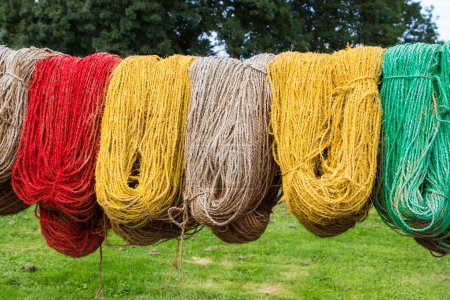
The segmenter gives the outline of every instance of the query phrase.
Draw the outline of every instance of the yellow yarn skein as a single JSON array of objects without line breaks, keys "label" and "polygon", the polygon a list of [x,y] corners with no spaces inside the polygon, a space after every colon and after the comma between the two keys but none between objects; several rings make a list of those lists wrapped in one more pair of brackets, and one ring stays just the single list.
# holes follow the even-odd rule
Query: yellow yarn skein
[{"label": "yellow yarn skein", "polygon": [[280,55],[269,63],[268,72],[273,94],[271,126],[274,137],[274,155],[282,172],[284,198],[292,214],[296,216],[303,225],[318,236],[324,237],[337,235],[354,226],[356,222],[364,219],[370,206],[370,197],[374,183],[377,166],[377,158],[381,121],[381,106],[377,85],[380,77],[383,49],[376,47],[361,47],[337,52],[331,55],[325,54],[287,52]]},{"label": "yellow yarn skein", "polygon": [[160,237],[156,238],[148,231],[167,230],[171,238],[177,226],[169,225],[168,209],[173,206],[181,206],[182,202],[180,191],[183,173],[183,160],[184,135],[190,90],[189,86],[188,69],[195,58],[190,56],[175,55],[165,59],[154,56],[134,56],[123,60],[114,71],[108,88],[104,116],[102,121],[100,145],[96,171],[96,189],[98,200],[111,222],[112,228],[129,242],[133,244],[153,244],[160,238],[169,238],[162,233],[154,232]]}]

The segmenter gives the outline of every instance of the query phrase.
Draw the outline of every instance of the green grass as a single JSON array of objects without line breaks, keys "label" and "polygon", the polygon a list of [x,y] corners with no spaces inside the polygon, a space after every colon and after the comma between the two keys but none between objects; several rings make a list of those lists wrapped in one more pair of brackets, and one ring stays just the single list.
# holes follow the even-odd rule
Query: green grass
[{"label": "green grass", "polygon": [[[320,239],[305,230],[287,211],[284,205],[279,205],[265,234],[256,242],[243,245],[228,245],[217,239],[209,230],[205,229],[185,243],[183,287],[166,286],[169,267],[176,254],[176,241],[170,241],[157,246],[143,247],[104,247],[103,279],[104,283],[104,299],[301,299],[450,299],[450,259],[433,257],[410,238],[400,236],[384,225],[376,213],[372,211],[368,219],[343,235],[334,238]],[[0,299],[93,299],[98,285],[98,253],[82,259],[68,258],[47,247],[39,231],[37,220],[31,209],[14,216],[0,218]],[[23,266],[28,263],[36,265],[38,270],[34,272],[24,271]],[[121,243],[118,238],[110,235],[111,243]]]}]

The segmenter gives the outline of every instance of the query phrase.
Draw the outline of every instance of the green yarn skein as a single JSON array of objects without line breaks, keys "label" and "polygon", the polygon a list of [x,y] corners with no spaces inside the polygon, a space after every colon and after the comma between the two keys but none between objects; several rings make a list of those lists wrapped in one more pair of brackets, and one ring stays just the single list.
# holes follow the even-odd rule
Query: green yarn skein
[{"label": "green yarn skein", "polygon": [[385,222],[404,233],[415,238],[417,242],[432,251],[444,255],[450,253],[450,121],[446,119],[450,105],[449,101],[450,97],[450,44],[441,46],[418,43],[392,47],[385,52],[383,63],[383,81],[381,91],[382,106],[384,113],[382,132],[381,159],[382,178],[381,193],[374,201],[374,205]]}]

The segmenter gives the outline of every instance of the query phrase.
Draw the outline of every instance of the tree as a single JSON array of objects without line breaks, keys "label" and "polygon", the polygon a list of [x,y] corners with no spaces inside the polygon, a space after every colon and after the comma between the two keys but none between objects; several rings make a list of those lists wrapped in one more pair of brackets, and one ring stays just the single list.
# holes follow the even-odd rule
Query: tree
[{"label": "tree", "polygon": [[30,46],[47,47],[72,55],[85,55],[98,51],[106,51],[123,55],[140,54],[158,54],[163,56],[176,53],[200,55],[213,54],[212,43],[220,43],[229,55],[236,57],[247,57],[264,52],[276,53],[287,50],[328,52],[344,48],[347,42],[353,45],[377,45],[385,47],[401,42],[436,42],[438,38],[436,25],[433,20],[433,7],[423,9],[419,1],[407,0],[203,0],[169,0],[165,1],[145,0],[32,0],[23,1],[5,0],[0,2],[0,41],[16,48]]},{"label": "tree", "polygon": [[210,41],[207,36],[209,25],[205,23],[209,11],[194,1],[151,1],[143,0],[119,1],[101,0],[92,2],[91,8],[97,19],[96,22],[102,30],[92,38],[92,46],[97,49],[106,50],[126,55],[135,53],[168,55],[178,53],[206,55],[211,53]]},{"label": "tree", "polygon": [[310,50],[308,51],[322,51],[326,52],[331,50],[344,48],[347,43],[352,41],[354,37],[356,17],[356,10],[352,5],[352,1],[322,0],[324,1],[307,0],[305,1],[293,2],[293,9],[302,11],[306,19],[305,27],[305,31],[311,32],[311,37],[307,49],[296,49],[300,51]]},{"label": "tree", "polygon": [[232,0],[230,1],[208,1],[208,6],[212,8],[215,24],[213,24],[213,30],[217,32],[218,38],[224,42],[226,50],[230,56],[237,57],[248,57],[259,53],[268,52],[275,53],[291,49],[303,49],[307,47],[311,34],[304,30],[305,21],[301,11],[292,9],[292,1],[278,0],[246,0],[238,1]]},{"label": "tree", "polygon": [[437,25],[433,21],[433,7],[424,8],[426,9],[422,13],[422,7],[419,2],[409,1],[404,5],[402,12],[404,23],[404,31],[402,36],[400,40],[402,42],[420,42],[431,43],[436,42],[437,36]]},{"label": "tree", "polygon": [[257,0],[225,0],[223,1],[211,1],[218,12],[218,27],[219,36],[225,44],[227,50],[232,56],[241,55],[248,56],[258,52],[267,51],[279,51],[293,49],[300,51],[319,51],[328,52],[344,48],[347,42],[353,45],[377,45],[385,47],[401,42],[415,41],[436,42],[438,37],[436,24],[433,22],[432,7],[423,11],[420,2],[409,0],[325,0],[279,1]]},{"label": "tree", "polygon": [[94,49],[88,44],[96,28],[91,23],[92,16],[90,12],[89,2],[75,1],[65,1],[61,0],[51,1],[42,0],[36,1],[14,1],[11,0],[0,3],[0,14],[2,38],[2,42],[16,48],[21,47],[33,46],[42,47],[49,47],[55,50],[76,55],[88,53]]},{"label": "tree", "polygon": [[206,9],[200,7],[196,1],[118,0],[114,1],[104,0],[64,0],[14,1],[10,0],[0,3],[0,14],[2,41],[14,47],[22,47],[32,45],[40,47],[49,47],[55,50],[74,55],[84,55],[98,51],[106,51],[124,55],[153,53],[151,54],[168,55],[175,53],[182,53],[204,55],[211,53],[209,40],[207,34],[208,25],[204,24]]}]

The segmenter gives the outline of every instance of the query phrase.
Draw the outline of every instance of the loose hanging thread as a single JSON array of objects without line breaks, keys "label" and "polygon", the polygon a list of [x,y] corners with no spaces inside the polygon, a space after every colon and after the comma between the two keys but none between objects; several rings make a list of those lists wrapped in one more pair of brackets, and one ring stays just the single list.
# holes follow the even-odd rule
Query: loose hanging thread
[{"label": "loose hanging thread", "polygon": [[28,103],[28,88],[30,84],[37,61],[42,60],[55,54],[50,51],[45,49],[31,48],[25,48],[16,51],[0,45],[0,215],[14,214],[19,212],[28,207],[28,206],[17,198],[12,189],[10,182],[10,177],[13,164],[16,158],[23,123]]},{"label": "loose hanging thread", "polygon": [[201,224],[209,226],[218,237],[227,242],[240,243],[252,241],[258,239],[264,231],[269,221],[269,216],[273,207],[277,202],[277,195],[279,188],[279,179],[276,175],[277,168],[271,153],[271,141],[268,131],[271,95],[270,88],[266,76],[266,65],[275,55],[260,54],[244,62],[235,59],[210,57],[198,59],[190,69],[191,91],[191,101],[188,114],[186,134],[185,161],[185,179],[183,197],[194,219]]},{"label": "loose hanging thread", "polygon": [[27,204],[38,204],[38,213],[41,223],[41,231],[50,247],[69,256],[78,257],[90,254],[98,248],[104,239],[106,229],[103,220],[102,212],[96,201],[94,175],[96,158],[98,150],[99,130],[106,94],[106,87],[110,74],[121,59],[117,56],[101,52],[82,59],[64,55],[55,56],[37,64],[34,77],[29,90],[30,100],[17,159],[13,168],[12,183],[17,194]]},{"label": "loose hanging thread", "polygon": [[282,171],[284,199],[290,210],[307,229],[321,237],[334,236],[346,231],[366,217],[370,204],[369,198],[373,188],[377,165],[377,156],[381,118],[381,110],[377,84],[381,73],[382,49],[377,47],[361,47],[337,52],[332,55],[311,53],[299,53],[289,52],[281,54],[269,64],[268,69],[273,96],[271,127],[275,138],[274,155]]},{"label": "loose hanging thread", "polygon": [[[189,102],[189,88],[188,69],[194,60],[191,56],[174,55],[166,59],[161,59],[156,56],[136,56],[125,59],[113,73],[108,90],[105,110],[101,130],[100,150],[97,162],[96,175],[98,201],[111,221],[111,228],[130,244],[141,245],[155,244],[159,241],[179,236],[182,231],[177,224],[184,222],[182,213],[169,216],[168,211],[171,207],[181,207],[181,185],[183,174],[183,153],[186,116]],[[184,223],[187,231],[196,225],[191,218]]]},{"label": "loose hanging thread", "polygon": [[383,82],[381,90],[381,96],[384,114],[381,154],[382,159],[379,194],[374,200],[374,204],[382,218],[389,225],[416,239],[421,245],[439,254],[446,254],[450,252],[450,204],[449,200],[450,172],[450,122],[446,119],[450,103],[450,43],[442,46],[418,43],[392,47],[386,51],[383,64]]}]

